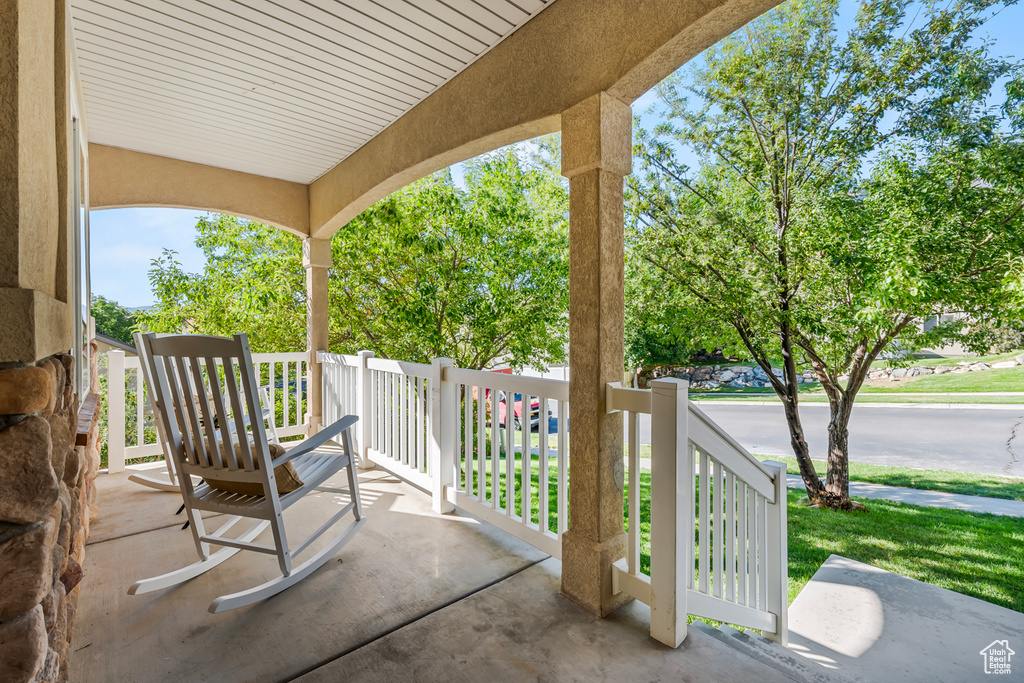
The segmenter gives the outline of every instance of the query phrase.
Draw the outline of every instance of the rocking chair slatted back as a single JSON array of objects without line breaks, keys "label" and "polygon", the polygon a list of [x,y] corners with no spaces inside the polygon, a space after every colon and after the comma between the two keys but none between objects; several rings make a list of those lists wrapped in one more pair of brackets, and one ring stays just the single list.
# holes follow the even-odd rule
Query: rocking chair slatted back
[{"label": "rocking chair slatted back", "polygon": [[251,354],[244,334],[230,339],[204,336],[162,337],[147,335],[144,339],[147,354],[152,358],[153,380],[160,385],[160,394],[170,397],[168,409],[162,414],[171,448],[182,470],[199,476],[215,474],[217,479],[242,481],[265,480],[269,490],[275,490],[268,443],[257,381],[253,372],[238,370],[252,367]]}]

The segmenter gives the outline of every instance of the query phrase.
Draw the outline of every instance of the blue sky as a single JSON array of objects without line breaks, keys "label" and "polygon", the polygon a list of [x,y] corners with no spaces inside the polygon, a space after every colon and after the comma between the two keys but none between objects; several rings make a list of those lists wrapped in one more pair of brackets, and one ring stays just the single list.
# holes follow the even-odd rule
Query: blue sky
[{"label": "blue sky", "polygon": [[[199,272],[203,267],[203,257],[194,243],[196,218],[203,212],[188,209],[132,208],[95,211],[90,214],[92,292],[133,308],[152,305],[154,301],[149,285],[148,274],[152,259],[157,258],[165,247],[178,252],[178,258],[187,272]],[[1002,14],[988,23],[983,32],[995,41],[994,53],[1007,57],[1024,58],[1024,6],[1014,6],[1003,10]],[[847,0],[843,4],[840,17],[841,30],[848,25],[859,3]],[[657,100],[652,90],[633,103],[633,112],[642,113]],[[462,174],[460,164],[452,168],[456,183],[461,182]],[[649,126],[656,121],[656,116],[646,115],[643,122]]]}]

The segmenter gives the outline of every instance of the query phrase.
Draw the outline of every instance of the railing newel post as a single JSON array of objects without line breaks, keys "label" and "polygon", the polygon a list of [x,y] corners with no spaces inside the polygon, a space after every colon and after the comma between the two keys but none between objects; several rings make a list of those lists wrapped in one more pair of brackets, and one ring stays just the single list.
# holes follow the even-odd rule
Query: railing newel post
[{"label": "railing newel post", "polygon": [[113,474],[125,471],[125,351],[115,349],[108,352],[107,392],[108,404],[107,434],[108,448],[107,456],[108,466],[108,473]]},{"label": "railing newel post", "polygon": [[692,497],[685,492],[692,491],[693,470],[688,437],[688,382],[676,379],[659,379],[651,382],[651,430],[652,438],[651,471],[651,637],[671,647],[678,647],[687,636],[687,588],[693,568],[692,524],[684,523],[693,507]]},{"label": "railing newel post", "polygon": [[357,376],[357,397],[356,414],[359,419],[357,432],[358,436],[357,440],[361,469],[372,469],[376,466],[370,459],[369,451],[372,437],[374,410],[377,405],[373,391],[372,373],[368,367],[368,360],[374,356],[374,352],[369,350],[360,350],[357,355],[358,359]]},{"label": "railing newel post", "polygon": [[430,395],[430,430],[429,472],[431,476],[433,507],[434,513],[443,514],[454,511],[454,506],[447,498],[447,489],[454,485],[455,447],[455,428],[459,412],[455,404],[455,385],[447,376],[449,369],[454,367],[454,362],[447,358],[434,358],[432,364]]},{"label": "railing newel post", "polygon": [[764,636],[779,643],[784,646],[788,646],[788,541],[787,518],[787,469],[785,464],[769,460],[763,462],[773,473],[775,496],[775,502],[768,506],[766,541],[766,562],[767,582],[766,609],[776,616],[776,629],[774,633],[763,632]]}]

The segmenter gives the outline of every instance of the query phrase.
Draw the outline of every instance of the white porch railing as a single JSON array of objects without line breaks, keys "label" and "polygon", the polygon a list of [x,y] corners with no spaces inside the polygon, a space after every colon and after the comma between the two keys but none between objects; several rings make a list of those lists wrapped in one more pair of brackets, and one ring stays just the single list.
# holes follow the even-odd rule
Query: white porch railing
[{"label": "white porch railing", "polygon": [[[613,586],[652,607],[651,637],[677,647],[686,636],[687,614],[752,628],[783,642],[787,639],[787,560],[785,467],[777,463],[760,463],[688,400],[685,382],[657,379],[649,392],[608,384],[606,402],[609,412],[626,412],[629,535],[627,556],[613,565]],[[423,364],[377,359],[369,351],[354,356],[318,353],[323,370],[323,418],[327,424],[350,413],[361,417],[355,439],[364,467],[378,465],[431,492],[438,513],[459,507],[559,558],[568,519],[568,382],[457,368],[446,358]],[[109,471],[122,471],[126,460],[161,454],[148,410],[138,359],[116,350],[108,353]],[[253,355],[280,437],[304,433],[306,353]],[[650,517],[642,503],[645,462],[640,457],[638,414],[651,414]],[[650,573],[641,568],[641,525],[650,523]],[[126,444],[126,423],[133,431]]]},{"label": "white porch railing", "polygon": [[356,356],[342,355],[320,352],[317,359],[322,363],[323,381],[323,409],[325,424],[349,414],[357,414],[360,418],[356,442],[364,465],[378,464],[420,487],[431,490],[439,466],[431,456],[433,435],[441,431],[432,427],[432,419],[441,412],[430,392],[438,382],[435,377],[441,361],[430,365],[375,358],[372,353],[365,351]]},{"label": "white porch railing", "polygon": [[[675,648],[685,639],[688,614],[756,629],[785,644],[787,637],[787,563],[785,466],[759,462],[687,399],[687,384],[678,380],[654,380],[650,392],[608,384],[606,399],[608,412],[626,412],[628,555],[613,565],[613,587],[651,606],[651,636]],[[318,353],[323,370],[323,417],[326,424],[352,413],[360,417],[355,439],[364,467],[377,465],[431,492],[437,513],[462,508],[560,559],[561,539],[568,521],[568,382],[457,368],[446,358],[423,364],[377,359],[368,350],[353,356]],[[124,470],[126,461],[163,454],[152,421],[138,359],[116,350],[107,353],[108,467],[111,473]],[[279,437],[305,433],[306,353],[254,354],[253,359]],[[643,502],[645,463],[640,455],[638,417],[642,413],[651,414],[650,515],[646,520]],[[641,526],[650,523],[650,573],[641,568]]]},{"label": "white porch railing", "polygon": [[[609,412],[627,411],[629,537],[627,557],[613,565],[613,590],[625,592],[652,607],[651,636],[675,648],[685,639],[688,614],[761,630],[765,636],[787,643],[788,570],[785,465],[770,462],[762,464],[687,399],[687,383],[675,379],[651,381],[651,391],[622,388],[618,383],[607,385],[606,405]],[[651,413],[650,504],[650,574],[643,573],[640,566],[641,486],[643,464],[639,454],[638,413]]]},{"label": "white porch railing", "polygon": [[[454,472],[445,494],[449,502],[521,538],[554,557],[561,558],[561,535],[567,527],[568,491],[568,382],[449,367],[443,379],[450,387],[452,412],[441,417],[456,429],[452,439]],[[554,441],[552,445],[552,413],[556,413]],[[533,433],[535,428],[537,436],[535,447]]]},{"label": "white porch railing", "polygon": [[[613,589],[627,593],[652,607],[651,637],[676,648],[685,637],[688,614],[761,630],[767,637],[787,641],[787,564],[785,467],[777,463],[760,463],[687,399],[687,384],[678,380],[655,380],[649,392],[608,384],[606,400],[608,412],[627,412],[629,555],[613,565]],[[559,558],[568,518],[568,382],[457,368],[446,358],[423,364],[378,359],[365,350],[355,357],[321,352],[325,422],[351,413],[360,416],[358,446],[364,465],[376,464],[432,493],[435,511],[446,512],[457,506]],[[645,520],[638,420],[638,413],[651,414],[650,517]],[[650,523],[650,571],[641,569],[641,525]]]},{"label": "white porch railing", "polygon": [[[158,442],[138,356],[128,356],[121,350],[112,350],[106,353],[107,407],[107,446],[108,472],[115,473],[124,471],[126,462],[143,458],[163,455],[163,450]],[[286,437],[304,434],[306,430],[305,415],[308,354],[304,352],[285,353],[253,354],[252,358],[261,384],[265,402],[274,408],[270,411],[278,437]]]},{"label": "white porch railing", "polygon": [[[449,359],[435,359],[430,365],[375,358],[371,352],[363,351],[357,357],[319,352],[323,379],[323,407],[325,423],[350,413],[360,416],[357,446],[365,467],[377,465],[432,493],[435,511],[446,512],[457,506],[517,536],[556,557],[561,557],[560,536],[567,524],[568,442],[567,436],[568,382],[456,368]],[[556,434],[550,434],[548,412],[558,414]]]}]

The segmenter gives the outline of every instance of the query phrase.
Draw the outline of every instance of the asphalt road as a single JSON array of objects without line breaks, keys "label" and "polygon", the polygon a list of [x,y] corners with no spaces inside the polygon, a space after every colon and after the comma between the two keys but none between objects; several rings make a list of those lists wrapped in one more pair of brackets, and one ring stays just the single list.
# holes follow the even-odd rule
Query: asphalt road
[{"label": "asphalt road", "polygon": [[[854,406],[850,424],[850,459],[854,462],[1008,475],[1024,477],[1024,408],[1006,409],[981,408],[977,409],[918,407],[880,407]],[[751,452],[760,455],[793,455],[787,425],[780,405],[742,405],[701,402],[699,407]],[[827,448],[827,430],[828,408],[826,404],[801,404],[801,414],[806,436],[814,458],[824,458]],[[649,421],[641,420],[641,443],[650,443]]]}]

